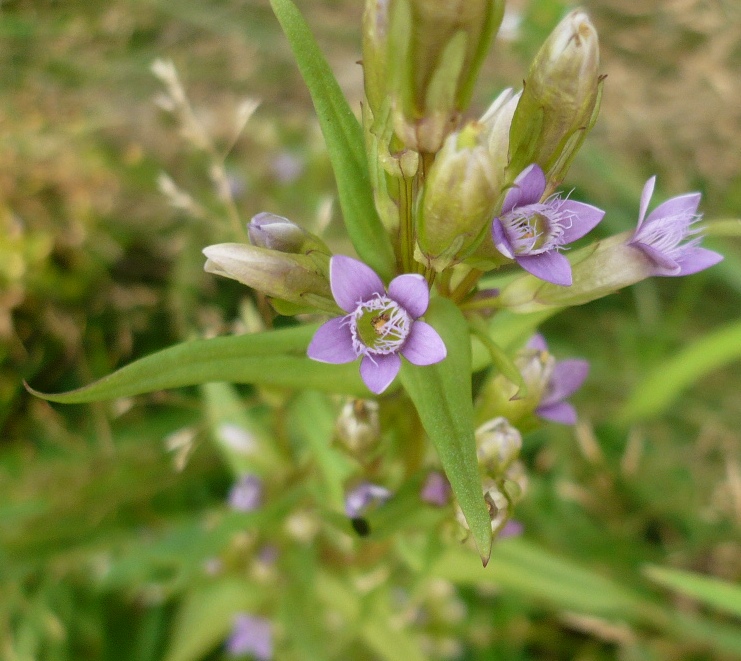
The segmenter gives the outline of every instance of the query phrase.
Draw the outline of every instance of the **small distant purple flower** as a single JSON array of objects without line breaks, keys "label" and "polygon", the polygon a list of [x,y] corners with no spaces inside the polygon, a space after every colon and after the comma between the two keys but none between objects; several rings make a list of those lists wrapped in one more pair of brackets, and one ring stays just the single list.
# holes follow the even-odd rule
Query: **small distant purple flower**
[{"label": "small distant purple flower", "polygon": [[[587,376],[589,369],[588,361],[580,359],[568,359],[556,362],[549,380],[545,387],[543,396],[535,412],[540,417],[550,421],[568,425],[576,425],[577,415],[573,406],[565,400],[580,388]],[[528,342],[528,347],[542,351],[547,351],[547,346],[542,335],[537,334]]]},{"label": "small distant purple flower", "polygon": [[332,257],[330,264],[330,285],[336,303],[348,314],[329,320],[317,330],[307,350],[307,355],[317,361],[336,364],[348,363],[362,356],[360,371],[364,383],[375,394],[381,394],[395,378],[401,366],[400,354],[414,365],[431,365],[444,359],[447,354],[445,345],[436,330],[427,323],[418,320],[426,311],[429,304],[429,288],[424,278],[417,274],[405,274],[392,279],[387,292],[380,278],[371,268],[357,260],[342,255]]},{"label": "small distant purple flower", "polygon": [[263,618],[257,617],[244,613],[238,613],[235,618],[232,631],[226,645],[229,656],[237,657],[250,654],[258,661],[270,661],[273,657],[272,635],[270,622]]},{"label": "small distant purple flower", "polygon": [[243,512],[250,512],[260,507],[262,500],[262,493],[263,487],[262,480],[255,475],[247,474],[241,477],[234,485],[230,491],[228,499],[229,505],[233,510]]},{"label": "small distant purple flower", "polygon": [[562,198],[557,193],[541,202],[547,183],[543,170],[536,164],[532,164],[522,171],[506,194],[500,216],[493,219],[492,234],[495,246],[506,258],[513,259],[523,268],[540,279],[557,285],[568,286],[572,284],[571,266],[567,258],[558,252],[561,247],[582,237],[594,228],[604,216],[604,211],[587,204]]},{"label": "small distant purple flower", "polygon": [[644,219],[654,189],[656,177],[652,176],[644,186],[640,203],[640,212],[637,228],[629,244],[641,250],[654,263],[654,276],[680,276],[692,274],[710,267],[722,260],[723,256],[711,250],[699,247],[702,237],[699,230],[692,226],[701,219],[701,214],[697,214],[697,208],[701,197],[700,193],[690,193],[672,198],[661,204]]},{"label": "small distant purple flower", "polygon": [[499,533],[497,537],[500,540],[508,538],[515,537],[522,535],[524,528],[523,523],[510,518]]},{"label": "small distant purple flower", "polygon": [[420,493],[421,500],[429,504],[439,507],[444,507],[450,500],[451,492],[451,488],[449,483],[445,476],[439,471],[432,471],[427,476]]},{"label": "small distant purple flower", "polygon": [[390,498],[392,494],[389,490],[381,486],[367,482],[363,482],[347,494],[345,500],[345,509],[346,515],[350,518],[355,518],[363,516],[366,511],[373,505],[378,505],[382,504]]}]

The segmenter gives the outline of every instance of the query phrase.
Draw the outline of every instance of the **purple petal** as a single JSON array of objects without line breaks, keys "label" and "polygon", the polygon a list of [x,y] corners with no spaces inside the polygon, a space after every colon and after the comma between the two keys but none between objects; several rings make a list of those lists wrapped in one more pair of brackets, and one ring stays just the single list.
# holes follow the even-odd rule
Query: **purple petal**
[{"label": "purple petal", "polygon": [[680,275],[680,266],[678,262],[668,256],[663,252],[648,244],[637,241],[633,241],[629,245],[639,249],[649,258],[658,269],[653,275],[672,276]]},{"label": "purple petal", "polygon": [[403,307],[412,318],[416,319],[425,313],[429,304],[429,288],[427,282],[423,276],[418,274],[405,274],[397,277],[392,280],[389,286],[388,291],[389,296]]},{"label": "purple petal", "polygon": [[643,188],[640,203],[639,217],[636,232],[640,230],[651,198],[653,193],[656,179],[656,176],[651,176],[647,181]]},{"label": "purple petal", "polygon": [[358,355],[353,348],[351,332],[345,317],[336,317],[323,324],[315,333],[307,350],[308,357],[319,362],[338,364],[351,362],[356,359]]},{"label": "purple petal", "polygon": [[542,334],[537,333],[531,337],[526,346],[529,349],[540,351],[547,351],[548,349],[545,339]]},{"label": "purple petal", "polygon": [[690,193],[672,198],[664,202],[651,212],[645,222],[647,226],[651,222],[665,218],[686,218],[696,215],[698,206],[701,198],[701,193]]},{"label": "purple petal", "polygon": [[675,275],[689,275],[698,272],[716,264],[724,259],[723,255],[711,250],[699,247],[691,247],[684,250],[682,254],[677,260],[681,270]]},{"label": "purple petal", "polygon": [[569,200],[566,200],[561,203],[561,209],[566,210],[574,214],[571,227],[566,227],[560,241],[561,244],[567,244],[577,240],[585,235],[590,231],[601,221],[605,214],[603,210],[588,204]]},{"label": "purple petal", "polygon": [[419,321],[415,321],[412,325],[411,331],[401,351],[402,355],[412,364],[420,366],[430,365],[442,361],[447,355],[446,346],[436,330],[431,326],[425,322]]},{"label": "purple petal", "polygon": [[230,491],[228,498],[229,505],[233,510],[243,512],[250,512],[255,510],[260,507],[262,500],[262,496],[263,486],[262,481],[258,476],[251,474],[247,474],[242,476]]},{"label": "purple petal", "polygon": [[536,408],[536,414],[543,419],[568,425],[575,425],[577,420],[577,415],[573,406],[567,402],[560,402]]},{"label": "purple petal", "polygon": [[427,476],[420,493],[421,500],[429,504],[440,507],[447,505],[450,499],[451,489],[449,482],[441,472],[435,471],[431,471]]},{"label": "purple petal", "polygon": [[566,286],[570,286],[572,282],[571,266],[567,258],[555,250],[551,250],[546,252],[535,255],[519,256],[515,258],[518,264],[535,276],[543,280],[557,285]]},{"label": "purple petal", "polygon": [[242,656],[250,654],[259,661],[270,661],[273,657],[272,635],[270,622],[264,618],[256,617],[247,614],[241,613],[236,616],[231,634],[227,642],[227,650],[230,656]]},{"label": "purple petal", "polygon": [[532,164],[521,172],[514,181],[512,186],[508,191],[503,202],[502,211],[503,214],[507,213],[516,207],[523,206],[539,202],[546,188],[546,178],[541,168],[536,164]]},{"label": "purple petal", "polygon": [[334,255],[330,261],[330,281],[332,293],[338,305],[347,312],[352,312],[357,308],[359,303],[371,299],[374,294],[384,295],[386,291],[380,278],[369,266],[355,259],[341,255]]},{"label": "purple petal", "polygon": [[510,259],[514,259],[514,251],[502,223],[499,218],[495,218],[492,225],[492,238],[497,250],[506,257]]},{"label": "purple petal", "polygon": [[568,359],[556,363],[549,383],[548,392],[541,402],[541,406],[547,406],[563,400],[570,396],[580,388],[587,376],[589,371],[589,365],[588,361],[580,359]]},{"label": "purple petal", "polygon": [[522,523],[516,520],[510,519],[505,525],[499,533],[497,537],[498,540],[519,536],[524,532],[524,527]]},{"label": "purple petal", "polygon": [[396,376],[401,366],[401,360],[397,353],[383,355],[379,354],[367,355],[363,357],[360,368],[360,373],[363,380],[369,390],[375,394],[380,394],[389,386]]},{"label": "purple petal", "polygon": [[345,511],[347,516],[351,518],[355,518],[362,515],[372,504],[382,504],[391,498],[392,492],[384,487],[368,482],[363,482],[345,496]]}]

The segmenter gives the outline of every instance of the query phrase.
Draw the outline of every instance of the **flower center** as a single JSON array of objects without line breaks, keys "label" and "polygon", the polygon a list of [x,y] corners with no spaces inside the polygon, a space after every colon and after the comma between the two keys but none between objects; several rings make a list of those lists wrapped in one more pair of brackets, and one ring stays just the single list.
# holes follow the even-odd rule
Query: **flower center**
[{"label": "flower center", "polygon": [[359,355],[364,355],[368,353],[385,354],[395,353],[399,351],[406,340],[411,329],[412,321],[408,313],[397,303],[386,296],[377,295],[376,297],[360,304],[355,311],[348,315],[354,351]]},{"label": "flower center", "polygon": [[500,218],[515,255],[534,255],[546,252],[561,245],[564,230],[571,227],[573,223],[574,213],[562,207],[563,201],[556,196],[543,202],[515,208]]}]

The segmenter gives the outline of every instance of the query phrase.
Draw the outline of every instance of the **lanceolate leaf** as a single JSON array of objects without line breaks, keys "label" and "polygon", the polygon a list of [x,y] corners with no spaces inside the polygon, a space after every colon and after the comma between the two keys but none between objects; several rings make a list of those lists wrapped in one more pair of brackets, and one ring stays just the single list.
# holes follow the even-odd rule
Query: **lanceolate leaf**
[{"label": "lanceolate leaf", "polygon": [[309,89],[323,133],[335,175],[342,212],[349,236],[360,258],[387,281],[393,276],[395,261],[392,246],[375,209],[364,147],[364,138],[362,128],[353,113],[306,23],[298,10],[291,0],[271,0],[272,7],[289,41],[303,78]]},{"label": "lanceolate leaf", "polygon": [[689,596],[710,606],[741,618],[741,585],[734,584],[712,577],[691,572],[653,565],[646,565],[643,569],[644,573],[652,580],[659,584]]},{"label": "lanceolate leaf", "polygon": [[675,356],[662,362],[645,380],[636,387],[620,416],[623,422],[632,422],[650,417],[660,413],[669,406],[682,390],[710,372],[731,362],[741,359],[741,322],[737,321],[706,335],[684,349]]},{"label": "lanceolate leaf", "polygon": [[484,564],[488,562],[492,542],[491,520],[483,497],[477,462],[471,384],[471,350],[467,323],[458,308],[447,299],[437,298],[432,301],[424,319],[436,328],[446,345],[448,354],[446,359],[436,365],[420,367],[404,363],[401,372],[402,383],[413,401],[426,432],[435,445],[448,478],[467,521]]},{"label": "lanceolate leaf", "polygon": [[249,335],[216,338],[183,343],[142,358],[87,386],[62,394],[44,394],[28,388],[34,394],[50,401],[65,403],[83,403],[136,395],[157,390],[222,381],[300,389],[308,388],[329,392],[361,396],[367,396],[368,392],[359,376],[357,364],[337,365],[322,364],[305,357],[306,348],[317,327],[313,325],[292,329]]}]

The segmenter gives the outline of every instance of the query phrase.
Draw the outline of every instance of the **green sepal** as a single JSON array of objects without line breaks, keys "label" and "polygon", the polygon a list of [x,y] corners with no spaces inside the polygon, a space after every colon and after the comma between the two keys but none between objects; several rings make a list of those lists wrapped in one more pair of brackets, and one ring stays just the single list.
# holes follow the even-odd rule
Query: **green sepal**
[{"label": "green sepal", "polygon": [[303,17],[291,0],[271,0],[271,5],[290,44],[303,78],[309,90],[326,143],[336,180],[340,204],[348,234],[360,258],[388,282],[395,274],[395,258],[390,240],[376,212],[365,153],[365,144],[362,127],[353,113]]},{"label": "green sepal", "polygon": [[85,403],[135,395],[165,389],[222,381],[297,389],[314,389],[328,392],[367,397],[369,392],[360,378],[357,364],[334,365],[316,362],[306,357],[306,348],[317,326],[309,325],[285,330],[185,342],[144,357],[89,385],[62,394],[45,394],[28,387],[31,393],[49,401],[64,403]]},{"label": "green sepal", "polygon": [[471,384],[471,349],[467,322],[458,308],[449,299],[437,298],[432,300],[424,319],[439,332],[447,348],[447,357],[441,362],[430,366],[420,367],[404,362],[401,371],[401,380],[416,408],[426,432],[435,445],[443,467],[470,529],[484,565],[488,562],[492,540],[491,520],[484,500],[477,462]]}]

